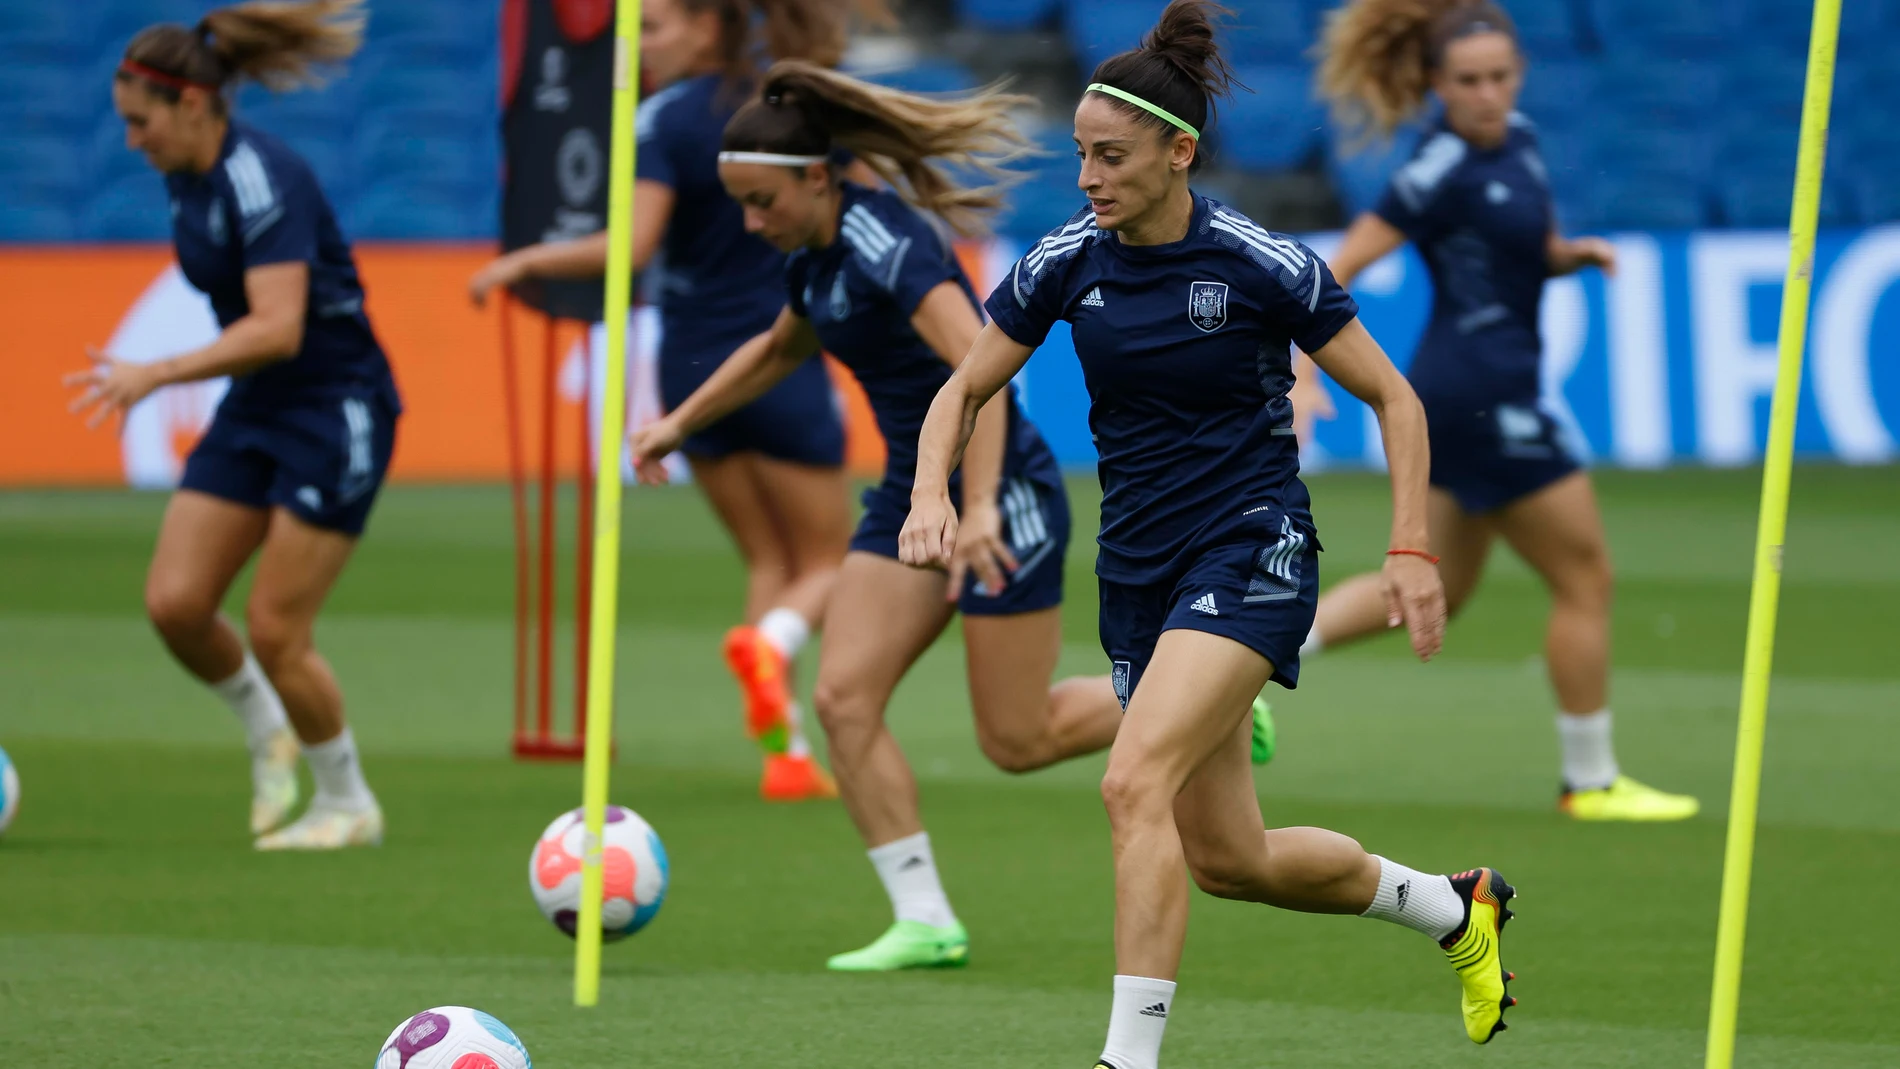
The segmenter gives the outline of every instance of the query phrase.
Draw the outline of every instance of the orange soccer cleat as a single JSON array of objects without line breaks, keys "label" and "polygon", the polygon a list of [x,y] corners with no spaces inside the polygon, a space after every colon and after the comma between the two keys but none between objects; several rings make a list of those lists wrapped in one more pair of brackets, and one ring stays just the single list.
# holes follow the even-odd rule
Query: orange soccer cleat
[{"label": "orange soccer cleat", "polygon": [[769,754],[765,757],[760,786],[761,797],[768,802],[791,802],[835,799],[838,795],[838,789],[833,779],[812,755]]},{"label": "orange soccer cleat", "polygon": [[769,754],[784,754],[788,746],[790,734],[789,710],[792,699],[787,659],[754,626],[740,625],[729,630],[724,639],[724,657],[744,696],[747,733]]}]

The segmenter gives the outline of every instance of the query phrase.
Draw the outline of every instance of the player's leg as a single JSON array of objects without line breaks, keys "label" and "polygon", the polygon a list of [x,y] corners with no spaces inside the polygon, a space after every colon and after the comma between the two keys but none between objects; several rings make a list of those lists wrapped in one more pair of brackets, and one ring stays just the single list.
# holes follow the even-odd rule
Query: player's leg
[{"label": "player's leg", "polygon": [[298,787],[295,771],[298,752],[280,699],[258,663],[219,608],[233,580],[264,538],[269,519],[269,510],[182,488],[169,501],[148,573],[144,595],[147,615],[170,651],[187,670],[206,683],[237,716],[244,729],[252,760],[253,794],[250,823],[254,835],[282,824],[297,803]]},{"label": "player's leg", "polygon": [[1073,757],[1103,750],[1112,744],[1121,720],[1121,709],[1108,676],[1073,677],[1049,683],[1061,651],[1061,609],[1054,607],[1020,614],[968,616],[963,621],[968,682],[978,741],[985,755],[1004,772],[1027,773]]},{"label": "player's leg", "polygon": [[[1432,553],[1440,558],[1439,569],[1450,613],[1458,613],[1479,584],[1496,531],[1491,518],[1466,512],[1451,493],[1434,486],[1428,497],[1428,521]],[[1313,627],[1301,652],[1306,659],[1321,651],[1390,629],[1381,575],[1375,571],[1353,576],[1333,586],[1321,598]]]},{"label": "player's leg", "polygon": [[342,693],[333,670],[314,644],[314,626],[318,613],[356,546],[356,534],[317,526],[282,507],[273,510],[247,605],[247,625],[254,651],[281,698],[301,742],[317,786],[310,808],[295,823],[258,841],[259,849],[321,849],[380,843],[383,821],[375,798],[364,779],[353,738],[345,719]]},{"label": "player's leg", "polygon": [[816,712],[827,734],[832,765],[845,804],[892,903],[895,923],[874,944],[830,959],[830,968],[847,971],[877,971],[918,966],[963,964],[968,941],[944,893],[918,810],[916,782],[911,767],[886,723],[886,706],[899,680],[948,623],[953,608],[944,599],[945,578],[940,573],[911,569],[886,556],[854,551],[846,556],[832,598],[814,695]]},{"label": "player's leg", "polygon": [[791,546],[768,502],[754,468],[758,455],[747,450],[716,456],[689,453],[688,459],[695,479],[740,552],[748,576],[743,623],[728,632],[724,645],[725,659],[741,686],[745,701],[745,723],[748,732],[769,755],[789,751],[793,735],[789,654],[763,645],[753,624],[782,598],[792,580],[794,563]]},{"label": "player's leg", "polygon": [[840,466],[809,464],[760,453],[748,455],[755,487],[779,534],[789,569],[780,598],[749,626],[732,630],[727,639],[728,660],[742,679],[755,679],[763,668],[785,681],[786,753],[768,755],[759,789],[767,800],[786,801],[836,797],[836,785],[811,753],[802,731],[800,706],[789,684],[795,659],[811,634],[821,626],[837,572],[850,541],[852,519],[845,476]]},{"label": "player's leg", "polygon": [[1661,793],[1621,775],[1612,744],[1612,718],[1608,704],[1611,613],[1614,581],[1605,534],[1591,483],[1586,473],[1576,471],[1503,507],[1496,515],[1495,526],[1511,546],[1544,580],[1552,599],[1546,639],[1547,666],[1559,706],[1558,727],[1562,748],[1563,806],[1574,815],[1586,819],[1653,820],[1685,819],[1700,808],[1693,797]]},{"label": "player's leg", "polygon": [[[1223,636],[1176,628],[1163,633],[1132,699],[1102,787],[1114,838],[1117,889],[1115,1000],[1103,1063],[1118,1069],[1154,1069],[1187,927],[1187,887],[1180,875],[1183,864],[1210,893],[1310,912],[1363,913],[1403,923],[1459,946],[1468,911],[1449,878],[1420,874],[1369,855],[1353,840],[1321,828],[1263,831],[1248,761],[1248,733],[1240,708],[1268,679],[1273,667],[1255,651]],[[1485,959],[1472,966],[1481,978],[1490,963],[1492,1024],[1504,1007],[1503,972],[1496,966],[1495,931],[1502,918],[1473,914],[1492,928]],[[1388,882],[1407,885],[1405,908],[1381,914],[1378,901]],[[1482,869],[1468,880],[1482,896],[1496,876]]]}]

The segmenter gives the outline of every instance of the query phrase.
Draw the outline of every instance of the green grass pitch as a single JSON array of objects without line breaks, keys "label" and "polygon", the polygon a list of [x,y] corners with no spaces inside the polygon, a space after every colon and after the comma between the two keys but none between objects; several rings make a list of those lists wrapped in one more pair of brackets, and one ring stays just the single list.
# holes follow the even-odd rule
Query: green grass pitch
[{"label": "green grass pitch", "polygon": [[[163,497],[125,493],[0,494],[0,737],[24,778],[24,809],[0,849],[0,1065],[22,1068],[368,1066],[389,1028],[430,1004],[473,1003],[513,1025],[542,1067],[1083,1067],[1100,1048],[1112,971],[1109,848],[1092,759],[1021,780],[990,770],[974,746],[954,638],[934,649],[897,695],[891,717],[915,764],[948,888],[975,941],[967,971],[878,977],[827,975],[824,956],[869,941],[889,919],[880,889],[838,805],[768,808],[754,799],[755,765],[716,644],[738,605],[741,579],[725,539],[691,489],[628,494],[614,799],[643,812],[667,840],[675,878],[667,906],[648,933],[608,949],[601,1007],[571,1007],[571,946],[537,915],[524,882],[533,837],[579,797],[579,768],[508,760],[512,590],[507,493],[493,487],[391,490],[320,628],[390,823],[384,848],[329,856],[256,856],[245,833],[247,766],[230,716],[168,660],[140,616],[140,585]],[[1282,756],[1258,780],[1269,821],[1333,826],[1417,867],[1500,866],[1525,892],[1505,960],[1519,975],[1512,1031],[1481,1052],[1461,1037],[1454,978],[1429,942],[1395,927],[1197,899],[1167,1060],[1171,1066],[1683,1066],[1700,1065],[1757,486],[1755,473],[1678,472],[1599,479],[1619,570],[1615,695],[1621,756],[1631,774],[1705,798],[1705,817],[1677,827],[1581,827],[1557,817],[1550,703],[1538,663],[1543,595],[1525,569],[1503,554],[1436,664],[1418,667],[1392,638],[1314,661],[1298,694],[1280,696]],[[1900,472],[1802,467],[1796,473],[1743,1010],[1742,1066],[1868,1067],[1900,1065],[1900,923],[1889,901],[1900,880]],[[1330,580],[1377,563],[1385,540],[1385,488],[1373,475],[1313,479]],[[1087,537],[1070,554],[1066,671],[1101,671]],[[1092,530],[1093,487],[1075,483],[1080,530]]]}]

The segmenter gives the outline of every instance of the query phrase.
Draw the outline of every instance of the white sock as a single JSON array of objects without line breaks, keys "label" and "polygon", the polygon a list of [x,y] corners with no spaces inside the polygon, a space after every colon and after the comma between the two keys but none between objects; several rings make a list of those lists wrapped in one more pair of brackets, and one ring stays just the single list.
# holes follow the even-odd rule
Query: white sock
[{"label": "white sock", "polygon": [[787,706],[788,735],[787,752],[790,756],[798,758],[808,757],[812,751],[802,728],[802,709],[799,703],[795,701]]},{"label": "white sock", "polygon": [[1612,743],[1612,713],[1606,708],[1593,713],[1584,715],[1557,714],[1557,728],[1561,744],[1563,781],[1568,790],[1582,790],[1608,787],[1618,778],[1619,770]]},{"label": "white sock", "polygon": [[1177,984],[1173,981],[1116,974],[1109,1030],[1101,1061],[1115,1069],[1156,1069],[1160,1047]]},{"label": "white sock", "polygon": [[1464,901],[1452,886],[1448,876],[1427,874],[1375,855],[1381,866],[1379,885],[1372,903],[1361,916],[1393,922],[1413,929],[1441,942],[1464,924],[1466,913]]},{"label": "white sock", "polygon": [[916,921],[935,927],[944,927],[956,923],[956,918],[940,882],[927,832],[920,833],[872,848],[868,854],[890,898],[896,919],[900,921]]},{"label": "white sock", "polygon": [[304,744],[303,753],[312,772],[316,788],[312,805],[349,810],[360,810],[374,807],[376,801],[363,776],[351,731],[346,727],[337,737],[320,744]]},{"label": "white sock", "polygon": [[800,614],[791,609],[782,607],[770,610],[760,619],[757,628],[763,638],[789,660],[795,658],[810,636],[810,625]]},{"label": "white sock", "polygon": [[287,718],[280,698],[250,651],[246,649],[241,667],[230,678],[208,685],[236,714],[245,730],[249,746],[253,753],[262,753],[270,739],[287,727]]},{"label": "white sock", "polygon": [[1324,642],[1316,623],[1312,628],[1298,651],[1299,656],[1303,661],[1321,653],[1324,648]]}]

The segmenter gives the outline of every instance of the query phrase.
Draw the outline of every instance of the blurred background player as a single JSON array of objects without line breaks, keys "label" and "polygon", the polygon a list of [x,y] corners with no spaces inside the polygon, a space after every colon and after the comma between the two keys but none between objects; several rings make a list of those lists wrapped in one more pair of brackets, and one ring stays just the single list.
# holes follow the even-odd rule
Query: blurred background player
[{"label": "blurred background player", "polygon": [[[249,3],[213,10],[194,26],[154,25],[128,44],[110,88],[129,146],[161,172],[171,198],[174,251],[185,279],[208,296],[222,331],[213,344],[151,364],[126,363],[94,351],[94,367],[66,380],[84,391],[72,404],[98,426],[166,385],[232,375],[232,382],[166,509],[144,593],[148,615],[174,656],[232,707],[247,730],[253,765],[252,829],[259,849],[326,849],[380,843],[384,819],[361,771],[337,680],[313,642],[313,622],[361,534],[390,460],[400,402],[383,352],[371,328],[352,253],[309,166],[281,142],[230,117],[229,94],[244,79],[287,90],[314,82],[317,66],[343,62],[357,50],[363,25],[357,0],[310,0],[300,3]],[[255,555],[257,563],[246,612],[250,650],[218,609],[238,572]],[[296,746],[285,716],[312,770],[316,792],[304,816],[277,831],[297,803]]]},{"label": "blurred background player", "polygon": [[1463,1020],[1473,1042],[1488,1042],[1510,1003],[1497,945],[1513,890],[1490,868],[1450,877],[1419,872],[1367,853],[1351,838],[1319,828],[1263,830],[1240,709],[1270,680],[1293,687],[1318,594],[1317,542],[1291,424],[1289,343],[1296,343],[1379,416],[1392,477],[1392,538],[1380,594],[1407,626],[1421,659],[1437,653],[1445,622],[1442,586],[1425,553],[1425,415],[1408,385],[1357,319],[1357,305],[1310,250],[1191,190],[1201,133],[1233,79],[1214,39],[1213,17],[1225,10],[1202,0],[1173,0],[1141,46],[1098,65],[1073,119],[1088,207],[1032,246],[986,302],[992,320],[932,406],[921,439],[913,509],[902,534],[905,561],[934,564],[964,551],[947,481],[982,405],[1009,383],[1057,321],[1069,321],[1086,382],[1103,481],[1100,575],[1101,638],[1127,711],[1101,788],[1112,826],[1116,887],[1114,1001],[1101,1067],[1155,1069],[1185,939],[1189,900],[1183,867],[1208,894],[1307,912],[1360,914],[1412,927],[1440,942],[1463,982]]},{"label": "blurred background player", "polygon": [[[814,694],[844,799],[891,900],[896,921],[875,943],[829,960],[834,970],[867,971],[965,964],[969,939],[946,898],[919,813],[914,773],[886,723],[886,707],[898,682],[961,609],[971,701],[980,746],[997,767],[1019,774],[1109,746],[1121,718],[1106,677],[1068,679],[1049,686],[1061,648],[1060,605],[1070,514],[1059,467],[1049,448],[1006,391],[983,410],[966,464],[947,492],[961,509],[967,535],[946,573],[908,569],[898,561],[898,534],[909,508],[918,436],[928,405],[982,328],[977,300],[951,245],[948,232],[978,233],[1000,201],[999,190],[961,188],[934,161],[986,169],[1025,147],[1007,114],[1021,99],[991,92],[960,99],[928,99],[872,86],[806,63],[779,63],[726,128],[719,174],[745,214],[745,227],[790,254],[783,284],[790,303],[770,332],[748,342],[692,397],[632,439],[645,472],[683,440],[815,361],[822,347],[851,369],[864,388],[889,451],[884,478],[864,494],[865,509],[834,591]],[[843,181],[832,160],[841,147],[875,169],[899,193]]]},{"label": "blurred background player", "polygon": [[[679,406],[741,343],[770,328],[783,303],[783,254],[745,231],[739,209],[720,184],[717,168],[720,132],[756,84],[760,55],[833,64],[843,55],[853,6],[844,0],[650,0],[642,7],[641,69],[660,88],[639,106],[632,268],[657,272],[652,285],[662,329],[658,355],[661,400],[667,411]],[[821,620],[850,535],[842,423],[824,363],[811,360],[759,398],[681,443],[693,476],[739,548],[748,572],[745,622],[726,635],[724,654],[745,696],[747,728],[766,750],[760,791],[768,801],[836,797],[836,787],[812,756],[799,725],[790,679],[792,661]],[[494,261],[472,279],[469,290],[479,304],[492,289],[535,278],[593,277],[605,273],[607,237],[602,231],[583,239],[526,246]],[[880,0],[856,0],[857,8],[871,18],[889,18]]]},{"label": "blurred background player", "polygon": [[[1428,266],[1434,291],[1432,314],[1407,374],[1427,411],[1431,446],[1430,550],[1440,558],[1449,609],[1457,613],[1477,586],[1494,539],[1501,536],[1542,578],[1552,598],[1546,642],[1547,667],[1560,710],[1557,723],[1562,753],[1560,807],[1586,820],[1680,820],[1698,812],[1696,798],[1660,792],[1621,774],[1613,749],[1608,698],[1612,574],[1604,530],[1589,477],[1566,446],[1557,422],[1541,407],[1539,307],[1545,279],[1592,266],[1614,270],[1614,248],[1602,238],[1563,239],[1558,232],[1535,130],[1515,108],[1525,65],[1509,15],[1488,0],[1356,0],[1332,15],[1324,35],[1321,87],[1343,119],[1382,138],[1428,107],[1428,91],[1442,106],[1410,162],[1395,172],[1378,206],[1354,220],[1330,265],[1342,285],[1410,239]],[[1363,575],[1339,583],[1321,600],[1305,656],[1397,626],[1376,575]]]}]

